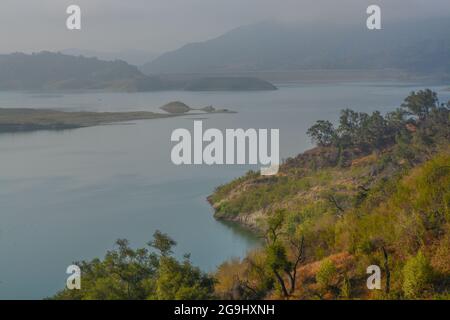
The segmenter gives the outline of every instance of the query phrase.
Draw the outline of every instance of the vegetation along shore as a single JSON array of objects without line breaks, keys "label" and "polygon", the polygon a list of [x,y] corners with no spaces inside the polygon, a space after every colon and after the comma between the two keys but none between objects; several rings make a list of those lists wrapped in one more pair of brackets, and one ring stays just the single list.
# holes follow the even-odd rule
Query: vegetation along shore
[{"label": "vegetation along shore", "polygon": [[[379,112],[368,114],[347,109],[342,111],[337,126],[327,121],[318,120],[307,132],[317,147],[285,161],[277,176],[265,177],[256,172],[249,172],[244,176],[217,188],[208,199],[214,208],[216,219],[236,221],[255,230],[266,243],[243,258],[226,261],[212,273],[205,273],[191,264],[188,254],[180,261],[172,255],[172,248],[177,243],[167,235],[157,231],[148,248],[131,249],[126,240],[119,240],[117,249],[108,252],[104,258],[80,263],[83,273],[83,285],[81,290],[63,290],[52,298],[59,299],[450,299],[450,158],[450,104],[439,102],[437,95],[429,89],[411,93],[399,108],[384,115]],[[383,273],[381,290],[369,290],[366,285],[367,266],[378,265]]]}]

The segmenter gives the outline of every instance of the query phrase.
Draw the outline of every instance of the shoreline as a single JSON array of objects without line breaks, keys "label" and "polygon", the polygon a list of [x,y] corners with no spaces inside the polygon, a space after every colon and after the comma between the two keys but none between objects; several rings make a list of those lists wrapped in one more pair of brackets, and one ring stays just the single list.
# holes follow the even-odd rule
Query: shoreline
[{"label": "shoreline", "polygon": [[89,112],[85,111],[79,112],[70,112],[47,109],[13,108],[0,108],[0,133],[6,133],[29,132],[44,130],[52,130],[56,131],[61,130],[76,129],[101,125],[117,124],[122,122],[131,121],[142,120],[161,119],[184,116],[194,116],[214,114],[236,113],[237,112],[226,110],[215,110],[211,112],[179,113],[161,113],[146,111],[112,112]]}]

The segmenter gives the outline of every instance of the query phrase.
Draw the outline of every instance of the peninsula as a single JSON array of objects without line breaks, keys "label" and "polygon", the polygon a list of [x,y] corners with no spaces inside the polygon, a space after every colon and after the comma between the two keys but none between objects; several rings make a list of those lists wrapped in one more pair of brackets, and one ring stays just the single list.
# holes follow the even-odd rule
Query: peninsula
[{"label": "peninsula", "polygon": [[[86,111],[70,112],[47,109],[15,108],[0,108],[0,133],[43,130],[56,130],[71,129],[101,125],[128,121],[139,120],[166,118],[189,114],[190,115],[200,115],[214,113],[233,113],[225,109],[217,110],[210,107],[199,109],[193,109],[183,104],[187,109],[185,113],[173,112],[173,110],[163,110],[167,113],[161,113],[146,111],[114,112],[90,112]],[[196,110],[192,113],[186,113],[191,110]]]}]

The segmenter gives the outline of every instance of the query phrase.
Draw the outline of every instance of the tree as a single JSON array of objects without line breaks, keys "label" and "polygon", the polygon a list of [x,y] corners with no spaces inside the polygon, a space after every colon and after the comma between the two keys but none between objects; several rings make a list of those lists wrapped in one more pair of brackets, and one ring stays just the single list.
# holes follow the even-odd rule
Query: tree
[{"label": "tree", "polygon": [[350,109],[345,109],[341,111],[339,126],[337,131],[341,139],[345,144],[347,146],[355,145],[359,144],[361,136],[360,132],[361,124],[364,119],[368,117],[368,114],[356,112]]},{"label": "tree", "polygon": [[150,294],[148,298],[150,299],[163,300],[193,300],[208,299],[212,298],[214,287],[214,280],[210,277],[191,265],[188,255],[181,263],[172,257],[162,256],[160,262],[158,272],[158,276],[155,283],[155,291]]},{"label": "tree", "polygon": [[318,120],[313,126],[308,129],[307,134],[312,140],[312,141],[320,146],[329,146],[335,143],[337,138],[336,132],[331,122],[322,120]]},{"label": "tree", "polygon": [[366,123],[364,123],[363,132],[363,142],[368,145],[369,149],[375,149],[379,150],[386,146],[389,143],[393,143],[394,139],[393,133],[388,126],[386,121],[379,111],[374,111],[367,119]]},{"label": "tree", "polygon": [[417,92],[413,91],[408,97],[406,97],[401,107],[405,109],[412,115],[417,116],[421,120],[427,117],[431,110],[436,109],[439,105],[439,101],[436,93],[429,89],[421,90]]},{"label": "tree", "polygon": [[[268,226],[266,232],[266,263],[274,275],[281,288],[283,296],[286,297],[290,296],[295,290],[298,266],[304,259],[304,237],[292,236],[288,235],[282,231],[284,220],[287,213],[283,210],[277,210],[268,220]],[[290,258],[289,260],[287,246],[289,246],[290,251],[292,251],[294,258],[291,262]],[[287,276],[289,280],[289,289],[286,284],[283,275]]]},{"label": "tree", "polygon": [[405,125],[405,117],[407,116],[408,112],[402,108],[397,108],[396,110],[391,112],[387,113],[385,117],[387,124],[387,126],[397,132],[403,129]]},{"label": "tree", "polygon": [[115,249],[107,252],[103,260],[95,259],[89,262],[82,262],[76,263],[82,271],[82,283],[81,290],[71,290],[65,289],[55,295],[53,299],[71,299],[122,300],[131,299],[135,300],[152,299],[208,299],[213,297],[214,279],[192,265],[187,254],[182,262],[171,256],[172,248],[176,243],[166,234],[156,231],[152,241],[148,243],[150,247],[156,249],[157,253],[151,251],[145,248],[135,249],[130,248],[128,241],[124,239],[117,240]]},{"label": "tree", "polygon": [[335,263],[330,259],[326,259],[321,262],[319,269],[316,274],[316,282],[319,286],[320,297],[327,292],[331,290],[337,291],[337,279],[338,273]]},{"label": "tree", "polygon": [[332,286],[335,281],[335,279],[337,275],[337,270],[335,265],[333,261],[329,259],[325,259],[320,265],[319,269],[316,275],[316,281],[322,289],[327,289],[331,286]]},{"label": "tree", "polygon": [[175,244],[178,244],[166,234],[163,233],[158,230],[154,233],[153,237],[153,241],[149,242],[148,244],[149,246],[158,250],[162,256],[167,256],[173,253],[172,251],[172,247],[177,245]]}]

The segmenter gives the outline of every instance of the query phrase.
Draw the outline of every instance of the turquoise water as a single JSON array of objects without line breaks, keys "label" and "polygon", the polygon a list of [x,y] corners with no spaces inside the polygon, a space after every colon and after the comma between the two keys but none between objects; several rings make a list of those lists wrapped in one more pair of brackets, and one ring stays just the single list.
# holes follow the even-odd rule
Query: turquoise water
[{"label": "turquoise water", "polygon": [[[179,118],[152,120],[55,132],[46,131],[0,135],[0,299],[24,298],[29,299],[47,297],[65,286],[66,267],[76,261],[102,256],[118,238],[128,238],[133,247],[144,246],[156,229],[170,234],[178,243],[176,254],[191,253],[193,262],[209,272],[228,258],[245,255],[248,250],[258,245],[258,240],[245,230],[215,221],[206,198],[217,186],[245,173],[251,166],[173,166],[170,160],[170,133],[177,128],[192,129],[194,116],[184,116]],[[239,113],[207,115],[203,126],[218,128],[280,128],[280,145],[282,157],[286,158],[310,147],[305,131],[314,121],[320,119],[336,120],[340,109],[348,107],[366,111],[394,109],[411,90],[424,87],[419,85],[395,84],[348,83],[337,85],[281,85],[280,90],[272,92],[201,93],[183,92],[137,93],[130,94],[108,93],[86,93],[54,95],[34,93],[0,93],[0,107],[23,107],[102,111],[155,110],[169,101],[180,100],[194,107],[210,105],[228,108]],[[444,101],[450,97],[443,87],[436,87]]]}]

